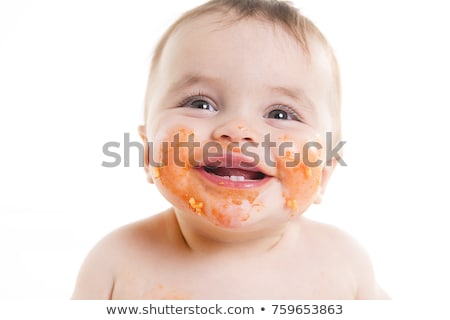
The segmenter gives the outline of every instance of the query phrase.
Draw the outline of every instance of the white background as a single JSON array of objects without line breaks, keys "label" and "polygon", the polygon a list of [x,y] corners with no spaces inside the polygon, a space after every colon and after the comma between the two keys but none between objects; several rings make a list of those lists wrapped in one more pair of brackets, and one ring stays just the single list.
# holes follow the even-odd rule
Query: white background
[{"label": "white background", "polygon": [[[139,140],[137,133],[152,50],[160,35],[178,15],[202,1],[40,1],[0,1],[0,298],[46,298],[67,299],[71,294],[80,264],[89,250],[100,238],[117,227],[153,214],[168,206],[153,186],[147,185],[143,170],[136,165],[110,169],[102,167],[102,145],[109,141],[123,142],[123,134],[129,131],[132,140]],[[447,45],[450,26],[444,1],[351,1],[299,0],[294,3],[319,26],[334,47],[341,66],[344,95],[343,104],[344,138],[347,142],[345,156],[348,167],[339,167],[331,182],[322,205],[311,207],[308,217],[336,225],[352,234],[369,251],[379,282],[394,299],[404,300],[448,297],[449,278],[448,186],[448,137],[450,50]]]}]

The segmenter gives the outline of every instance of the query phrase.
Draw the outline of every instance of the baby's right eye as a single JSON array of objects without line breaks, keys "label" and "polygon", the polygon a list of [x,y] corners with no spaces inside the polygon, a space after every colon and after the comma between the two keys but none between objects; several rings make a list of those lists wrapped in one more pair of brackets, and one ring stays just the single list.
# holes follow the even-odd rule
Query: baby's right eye
[{"label": "baby's right eye", "polygon": [[195,98],[190,98],[179,105],[182,107],[187,107],[195,109],[199,109],[212,112],[217,112],[217,109],[209,102],[205,99]]}]

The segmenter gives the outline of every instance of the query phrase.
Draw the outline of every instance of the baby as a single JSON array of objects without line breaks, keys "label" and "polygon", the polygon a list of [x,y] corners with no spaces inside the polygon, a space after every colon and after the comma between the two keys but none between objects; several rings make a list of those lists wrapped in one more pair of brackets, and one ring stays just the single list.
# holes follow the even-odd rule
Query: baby
[{"label": "baby", "polygon": [[264,0],[213,0],[186,13],[168,29],[156,48],[148,83],[145,111],[145,124],[138,128],[145,144],[145,169],[148,181],[154,184],[173,207],[163,212],[115,231],[103,239],[90,253],[82,266],[73,295],[74,299],[379,299],[388,298],[375,281],[371,263],[365,251],[348,235],[333,227],[301,217],[311,204],[319,203],[336,164],[343,161],[339,156],[340,140],[340,89],[338,67],[332,51],[325,38],[315,26],[287,2]]}]

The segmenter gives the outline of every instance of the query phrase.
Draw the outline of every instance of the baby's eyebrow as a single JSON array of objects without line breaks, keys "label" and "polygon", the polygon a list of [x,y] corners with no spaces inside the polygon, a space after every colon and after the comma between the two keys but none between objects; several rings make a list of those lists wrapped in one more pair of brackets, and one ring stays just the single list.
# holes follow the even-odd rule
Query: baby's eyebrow
[{"label": "baby's eyebrow", "polygon": [[216,83],[220,82],[220,78],[216,77],[213,77],[195,73],[188,73],[190,74],[183,75],[179,80],[175,82],[170,86],[170,90],[171,92],[175,92],[187,87],[200,83]]},{"label": "baby's eyebrow", "polygon": [[268,88],[271,92],[286,96],[294,100],[302,106],[308,108],[315,109],[315,106],[313,102],[306,94],[302,89],[298,88],[293,88],[282,86],[276,86],[272,87],[268,87]]}]

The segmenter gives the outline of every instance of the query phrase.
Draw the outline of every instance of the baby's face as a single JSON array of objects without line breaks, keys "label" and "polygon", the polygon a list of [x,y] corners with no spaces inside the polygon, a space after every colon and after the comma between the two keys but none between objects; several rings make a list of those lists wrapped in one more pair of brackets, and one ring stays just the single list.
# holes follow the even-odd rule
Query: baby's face
[{"label": "baby's face", "polygon": [[[294,39],[280,27],[253,19],[227,24],[217,23],[219,17],[202,17],[181,27],[168,41],[152,80],[146,134],[151,144],[149,173],[162,194],[173,204],[179,214],[195,216],[223,228],[253,228],[283,224],[304,212],[317,198],[324,183],[325,132],[331,130],[330,105],[330,94],[333,82],[329,62],[319,45],[311,45],[311,59]],[[156,162],[164,162],[164,166],[158,167]]]}]

